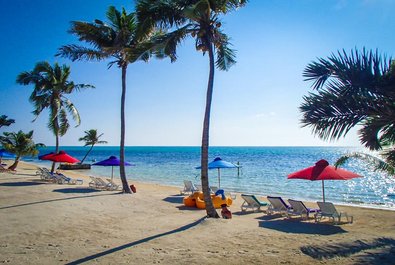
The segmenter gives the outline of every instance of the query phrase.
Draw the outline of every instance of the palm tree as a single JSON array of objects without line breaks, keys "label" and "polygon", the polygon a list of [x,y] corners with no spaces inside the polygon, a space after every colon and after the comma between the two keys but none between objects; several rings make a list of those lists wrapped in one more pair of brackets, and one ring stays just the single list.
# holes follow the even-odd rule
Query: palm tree
[{"label": "palm tree", "polygon": [[[48,126],[55,136],[56,140],[56,145],[55,152],[58,153],[59,149],[59,137],[64,136],[70,126],[68,116],[68,112],[77,124],[76,126],[79,126],[81,121],[79,113],[75,105],[65,96],[67,95],[84,88],[92,88],[93,86],[85,84],[76,84],[73,82],[68,80],[70,73],[70,67],[63,65],[61,66],[56,62],[53,67],[47,62],[38,62],[31,72],[26,71],[19,74],[16,81],[22,85],[27,85],[34,84],[34,89],[29,99],[34,105],[34,111],[32,112],[35,116],[34,122],[44,109],[48,108],[50,113],[49,117]],[[54,171],[55,164],[53,162],[51,172]]]},{"label": "palm tree", "polygon": [[2,137],[0,137],[0,141],[4,148],[8,151],[15,154],[16,156],[14,163],[8,168],[11,170],[15,170],[22,156],[30,155],[32,156],[37,155],[39,151],[38,151],[37,147],[42,147],[46,145],[40,144],[35,144],[33,140],[33,130],[26,134],[21,130],[17,133],[13,132],[4,132]]},{"label": "palm tree", "polygon": [[0,118],[0,128],[4,126],[9,126],[14,123],[15,123],[15,120],[13,119],[8,119],[8,116],[4,115],[1,115]]},{"label": "palm tree", "polygon": [[[204,53],[208,53],[210,69],[207,88],[205,113],[204,117],[201,150],[201,180],[206,206],[207,217],[219,217],[212,203],[209,190],[208,173],[208,158],[210,118],[215,66],[221,70],[228,70],[235,62],[235,53],[230,47],[229,38],[221,29],[221,21],[219,16],[243,6],[248,0],[176,0],[172,1],[150,0],[141,0],[137,2],[137,14],[141,24],[148,27],[159,26],[166,30],[176,28],[175,30],[155,39],[159,48],[174,61],[177,57],[176,50],[178,44],[189,35],[195,38],[195,49]],[[217,57],[215,62],[214,56]]]},{"label": "palm tree", "polygon": [[120,175],[122,182],[124,192],[131,193],[126,177],[124,162],[125,160],[124,148],[125,144],[125,109],[126,87],[126,75],[128,64],[141,60],[148,61],[150,54],[145,47],[149,44],[148,40],[151,35],[156,33],[151,28],[147,28],[146,31],[141,31],[138,27],[137,19],[134,13],[127,13],[123,7],[121,12],[117,10],[114,6],[109,6],[107,13],[108,24],[102,21],[97,19],[92,23],[77,21],[73,21],[70,33],[78,36],[80,41],[88,42],[93,48],[75,45],[68,45],[61,47],[57,56],[61,56],[69,58],[73,61],[78,60],[102,60],[110,58],[114,60],[109,63],[110,68],[114,63],[121,69],[122,75],[121,112],[120,161]]},{"label": "palm tree", "polygon": [[[312,88],[318,91],[304,97],[304,101],[300,107],[303,116],[302,121],[303,126],[310,126],[314,134],[325,140],[336,140],[345,135],[357,124],[362,127],[358,132],[361,144],[373,151],[385,150],[382,153],[385,163],[395,166],[395,151],[393,147],[395,143],[395,62],[390,58],[381,55],[376,51],[367,51],[363,48],[362,52],[355,50],[348,55],[344,50],[332,55],[327,59],[321,58],[307,66],[304,72],[304,77],[309,81],[313,81]],[[350,156],[372,160],[371,156],[360,155],[350,155]],[[344,163],[346,158],[342,157],[339,162]]]},{"label": "palm tree", "polygon": [[99,135],[98,134],[96,129],[90,129],[92,130],[85,131],[85,136],[80,138],[79,137],[79,141],[84,141],[85,143],[84,147],[85,146],[90,146],[90,148],[80,163],[83,164],[83,162],[86,158],[93,148],[94,145],[97,144],[103,144],[107,143],[107,141],[101,140],[99,140],[102,135],[103,137],[103,133]]}]

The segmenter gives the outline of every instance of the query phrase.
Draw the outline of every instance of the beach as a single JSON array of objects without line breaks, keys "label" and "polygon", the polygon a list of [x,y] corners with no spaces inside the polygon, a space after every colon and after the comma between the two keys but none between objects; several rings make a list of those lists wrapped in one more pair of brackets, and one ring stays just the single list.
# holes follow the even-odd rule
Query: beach
[{"label": "beach", "polygon": [[[118,191],[98,191],[88,187],[89,177],[72,171],[63,171],[67,176],[84,179],[84,185],[60,185],[43,181],[36,175],[37,165],[20,162],[16,173],[0,173],[0,263],[13,264],[243,264],[395,264],[395,211],[378,209],[344,206],[335,206],[338,210],[346,212],[354,217],[354,223],[335,225],[326,219],[317,225],[313,219],[305,221],[295,217],[289,219],[276,215],[267,215],[263,212],[254,212],[242,213],[240,209],[243,200],[239,194],[229,210],[233,213],[233,219],[205,219],[205,211],[183,206],[180,191],[183,187],[175,187],[129,180],[129,184],[134,184],[137,188],[137,194],[123,194]],[[315,203],[307,202],[307,206],[316,207]]]}]

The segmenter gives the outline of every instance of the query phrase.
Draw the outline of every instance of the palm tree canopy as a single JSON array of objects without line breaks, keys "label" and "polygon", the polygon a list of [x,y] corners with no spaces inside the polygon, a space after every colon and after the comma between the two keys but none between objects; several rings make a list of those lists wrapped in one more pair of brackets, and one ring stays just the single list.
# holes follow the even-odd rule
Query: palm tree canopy
[{"label": "palm tree canopy", "polygon": [[101,60],[109,58],[115,59],[109,63],[109,68],[115,63],[120,67],[139,60],[147,61],[151,54],[146,46],[149,45],[148,38],[153,34],[155,34],[155,30],[152,28],[147,31],[143,32],[139,30],[137,20],[134,13],[127,13],[123,7],[121,12],[113,6],[109,6],[106,16],[109,22],[107,23],[97,19],[92,23],[87,22],[75,21],[71,22],[71,28],[69,32],[77,36],[79,40],[88,43],[92,47],[87,47],[76,45],[68,45],[62,46],[56,56],[61,56],[69,58],[74,61],[77,60]]},{"label": "palm tree canopy", "polygon": [[38,153],[37,147],[45,146],[42,144],[35,144],[33,140],[33,131],[26,133],[25,133],[21,130],[16,133],[14,132],[4,132],[3,135],[5,135],[0,137],[0,141],[4,148],[8,151],[12,153],[16,154],[17,157],[21,157],[27,155],[37,155]]},{"label": "palm tree canopy", "polygon": [[107,141],[101,140],[99,140],[102,135],[103,137],[103,133],[99,135],[98,134],[96,129],[90,129],[92,130],[85,131],[85,136],[80,138],[79,137],[79,141],[83,141],[85,142],[85,146],[93,145],[98,144],[103,144],[107,143]]},{"label": "palm tree canopy", "polygon": [[172,1],[168,0],[140,0],[137,4],[137,15],[142,27],[152,27],[157,26],[166,29],[170,27],[177,27],[174,31],[161,35],[156,38],[157,48],[174,61],[177,59],[176,47],[189,35],[195,38],[195,46],[196,50],[206,53],[211,45],[214,45],[217,58],[216,65],[220,70],[228,70],[235,62],[235,51],[230,48],[229,38],[221,29],[222,24],[219,15],[227,13],[246,4],[247,0],[176,0]]},{"label": "palm tree canopy", "polygon": [[387,145],[394,145],[395,139],[395,65],[392,59],[381,55],[376,51],[367,51],[363,48],[362,52],[355,50],[348,55],[344,50],[332,55],[327,59],[321,58],[307,66],[304,72],[305,80],[312,81],[312,86],[317,92],[304,97],[304,101],[300,107],[303,116],[302,125],[311,127],[314,134],[325,140],[336,140],[345,135],[356,125],[363,127],[358,131],[361,143],[371,150],[378,150]]},{"label": "palm tree canopy", "polygon": [[1,115],[0,118],[0,128],[4,126],[9,126],[14,123],[15,123],[15,120],[13,119],[8,119],[8,116],[4,115]]},{"label": "palm tree canopy", "polygon": [[26,71],[19,74],[17,78],[17,83],[24,85],[34,84],[34,89],[29,99],[33,104],[35,109],[32,112],[37,118],[45,108],[49,109],[50,114],[48,126],[55,134],[64,135],[67,131],[69,127],[68,112],[79,126],[80,122],[80,116],[78,111],[75,106],[65,95],[67,95],[85,88],[93,88],[93,86],[85,84],[76,84],[73,82],[68,80],[70,75],[70,67],[63,65],[61,66],[56,62],[53,67],[47,62],[39,62],[32,71]]}]

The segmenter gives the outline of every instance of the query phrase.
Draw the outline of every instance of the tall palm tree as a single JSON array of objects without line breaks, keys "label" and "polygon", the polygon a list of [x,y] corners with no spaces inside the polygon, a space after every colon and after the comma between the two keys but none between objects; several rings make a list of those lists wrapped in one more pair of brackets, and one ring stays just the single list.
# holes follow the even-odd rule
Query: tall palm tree
[{"label": "tall palm tree", "polygon": [[[311,127],[314,134],[325,140],[336,140],[346,135],[356,124],[361,126],[358,132],[361,144],[371,150],[377,151],[385,149],[382,153],[386,162],[395,166],[395,151],[393,147],[395,143],[395,62],[391,59],[381,55],[376,51],[367,51],[363,48],[362,52],[355,50],[348,55],[344,50],[332,55],[327,59],[321,58],[307,66],[304,72],[305,80],[313,82],[312,86],[317,92],[304,97],[304,101],[300,107],[303,116],[302,125]],[[352,155],[359,158],[365,157],[371,160],[372,156]],[[345,162],[344,157],[339,162]]]},{"label": "tall palm tree", "polygon": [[98,134],[96,129],[90,129],[92,130],[85,131],[85,136],[80,138],[79,137],[79,141],[84,141],[85,143],[84,147],[85,146],[90,146],[90,148],[84,157],[81,161],[81,163],[82,165],[84,161],[93,148],[94,145],[97,144],[104,144],[108,142],[100,139],[103,135],[103,133],[99,135]]},{"label": "tall palm tree", "polygon": [[1,115],[0,118],[0,128],[4,126],[9,126],[14,123],[15,123],[15,120],[13,119],[8,119],[8,116],[4,115]]},{"label": "tall palm tree", "polygon": [[[75,105],[65,96],[84,88],[92,88],[93,86],[85,84],[76,84],[73,82],[68,80],[70,75],[70,67],[65,65],[60,66],[57,62],[52,66],[47,62],[38,62],[32,71],[26,71],[19,74],[16,81],[22,85],[28,85],[33,84],[34,88],[29,99],[33,104],[35,109],[32,113],[36,116],[33,122],[35,121],[44,109],[49,108],[49,114],[48,128],[54,133],[56,140],[55,152],[58,153],[59,149],[59,137],[65,135],[70,126],[68,116],[69,113],[77,124],[75,126],[79,126],[81,121],[79,113]],[[55,164],[53,162],[51,172],[54,171]]]},{"label": "tall palm tree", "polygon": [[15,170],[22,156],[30,155],[32,156],[37,155],[39,151],[38,151],[37,147],[42,147],[45,145],[41,144],[35,144],[33,140],[33,131],[26,133],[20,130],[17,133],[13,132],[4,132],[3,135],[5,136],[0,136],[0,141],[4,148],[8,151],[16,155],[14,163],[8,168],[11,170]]},{"label": "tall palm tree", "polygon": [[124,192],[131,193],[126,177],[124,162],[125,160],[124,148],[125,144],[125,109],[126,87],[126,75],[128,64],[141,60],[148,61],[150,54],[145,48],[151,35],[154,34],[152,28],[146,28],[146,31],[141,31],[138,27],[137,19],[134,13],[127,13],[123,7],[121,12],[117,10],[114,6],[109,6],[107,13],[108,24],[102,21],[97,19],[92,23],[77,21],[73,21],[70,33],[78,36],[79,40],[90,44],[92,48],[84,46],[72,45],[66,45],[60,48],[58,55],[69,58],[74,61],[77,60],[104,60],[110,58],[114,60],[109,63],[110,68],[114,63],[121,69],[122,75],[121,112],[120,161],[120,175],[122,182]]},{"label": "tall palm tree", "polygon": [[[170,57],[173,62],[177,57],[176,51],[177,45],[188,36],[192,36],[195,40],[195,49],[204,53],[208,53],[210,69],[207,88],[205,112],[203,126],[201,150],[201,180],[206,206],[207,217],[219,217],[212,203],[209,190],[208,171],[208,157],[210,118],[215,66],[221,70],[228,70],[235,62],[235,53],[230,47],[229,38],[221,29],[221,21],[219,17],[244,5],[248,0],[175,0],[171,1],[153,0],[141,0],[137,2],[137,12],[139,20],[141,24],[148,27],[159,26],[167,30],[177,28],[173,31],[158,37],[156,41],[162,52]],[[216,54],[216,61],[214,58]]]}]

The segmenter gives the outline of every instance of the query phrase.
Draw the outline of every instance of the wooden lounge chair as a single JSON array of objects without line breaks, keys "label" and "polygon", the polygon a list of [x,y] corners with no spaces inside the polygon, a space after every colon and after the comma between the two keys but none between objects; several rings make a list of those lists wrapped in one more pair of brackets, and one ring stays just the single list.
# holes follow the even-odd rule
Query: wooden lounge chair
[{"label": "wooden lounge chair", "polygon": [[335,224],[336,224],[340,223],[342,215],[343,216],[345,216],[348,223],[352,223],[353,221],[353,216],[349,215],[345,212],[338,212],[335,207],[333,203],[329,202],[317,202],[318,205],[320,209],[320,211],[315,214],[315,221],[318,222],[323,218],[326,217],[331,218]]},{"label": "wooden lounge chair", "polygon": [[289,205],[280,197],[267,196],[268,201],[269,199],[270,205],[267,212],[270,215],[274,213],[279,213],[282,215],[287,215],[288,217],[288,212],[292,210],[292,207]]},{"label": "wooden lounge chair", "polygon": [[241,196],[244,200],[243,204],[242,202],[241,208],[242,212],[244,212],[248,209],[252,209],[255,212],[260,211],[260,208],[263,206],[268,206],[269,204],[265,202],[263,202],[257,199],[255,195],[243,194],[241,194]]},{"label": "wooden lounge chair", "polygon": [[289,210],[288,213],[289,216],[294,215],[303,217],[301,218],[303,219],[308,219],[310,213],[316,213],[320,210],[306,207],[304,203],[301,201],[289,199],[288,201],[290,205],[292,208],[292,210]]}]

